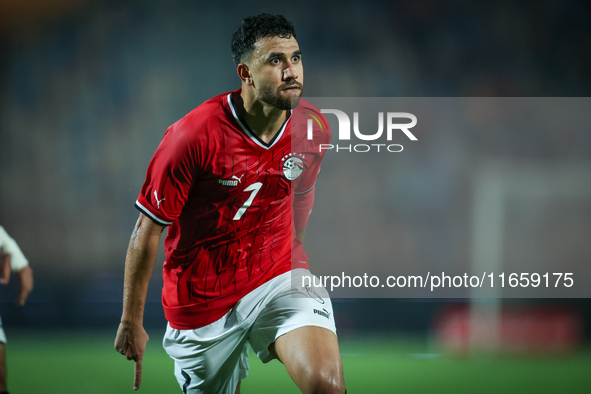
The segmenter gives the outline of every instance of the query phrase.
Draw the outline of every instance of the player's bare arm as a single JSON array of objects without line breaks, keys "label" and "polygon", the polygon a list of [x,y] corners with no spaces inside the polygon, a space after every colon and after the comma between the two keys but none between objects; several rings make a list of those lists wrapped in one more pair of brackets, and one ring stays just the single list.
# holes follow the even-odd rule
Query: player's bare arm
[{"label": "player's bare arm", "polygon": [[304,242],[304,238],[306,229],[304,226],[304,228],[297,230],[296,231],[296,236],[302,243]]},{"label": "player's bare arm", "polygon": [[294,195],[292,208],[294,213],[294,221],[296,232],[296,237],[303,243],[308,220],[310,216],[312,209],[314,201],[314,188],[304,193],[296,194]]},{"label": "player's bare arm", "polygon": [[148,285],[153,269],[158,250],[160,240],[164,227],[157,224],[141,213],[132,234],[126,255],[124,284],[123,311],[114,346],[117,351],[126,356],[128,360],[135,360],[133,389],[139,389],[141,382],[142,362],[146,344],[149,338],[143,327],[143,316]]}]

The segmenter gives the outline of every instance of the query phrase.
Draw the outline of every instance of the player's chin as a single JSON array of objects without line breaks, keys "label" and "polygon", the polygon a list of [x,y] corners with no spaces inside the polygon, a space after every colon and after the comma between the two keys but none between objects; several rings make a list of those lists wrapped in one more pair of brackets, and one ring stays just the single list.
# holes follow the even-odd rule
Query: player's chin
[{"label": "player's chin", "polygon": [[290,108],[294,108],[298,105],[300,98],[302,94],[302,90],[300,89],[287,89],[283,91],[283,95],[288,102],[290,103]]}]

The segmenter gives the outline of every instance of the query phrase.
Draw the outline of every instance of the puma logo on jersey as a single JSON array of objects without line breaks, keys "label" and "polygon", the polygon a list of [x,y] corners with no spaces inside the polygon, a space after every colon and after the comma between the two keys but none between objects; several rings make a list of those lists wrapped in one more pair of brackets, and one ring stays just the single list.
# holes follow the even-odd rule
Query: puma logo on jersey
[{"label": "puma logo on jersey", "polygon": [[237,175],[232,175],[231,179],[221,179],[217,182],[225,186],[229,186],[234,187],[241,183],[241,178],[245,175],[243,174],[239,177],[235,176]]},{"label": "puma logo on jersey", "polygon": [[160,209],[160,202],[164,201],[166,199],[164,198],[163,198],[159,200],[157,195],[157,191],[155,190],[154,189],[154,194],[157,204],[157,209]]}]

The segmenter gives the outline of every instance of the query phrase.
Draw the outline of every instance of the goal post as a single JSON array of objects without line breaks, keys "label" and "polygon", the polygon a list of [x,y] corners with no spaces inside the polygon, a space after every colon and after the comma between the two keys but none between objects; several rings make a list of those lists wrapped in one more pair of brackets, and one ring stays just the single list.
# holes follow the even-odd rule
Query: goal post
[{"label": "goal post", "polygon": [[[581,215],[591,217],[591,162],[559,161],[520,161],[494,160],[483,163],[473,174],[471,272],[485,272],[497,275],[503,272],[531,272],[546,270],[549,264],[559,272],[581,263],[567,257],[557,265],[548,249],[553,247],[531,239],[526,245],[511,240],[511,234],[515,232],[512,226],[529,228],[532,233],[539,231],[536,224],[562,217],[561,206],[571,206],[575,200],[580,207],[570,212],[571,216]],[[475,350],[497,352],[501,345],[502,304],[504,295],[502,286],[472,288],[469,312],[469,347]],[[507,255],[526,256],[525,261],[515,262],[508,268]],[[559,236],[572,238],[574,229],[569,233],[569,217],[560,228],[567,233]],[[582,249],[568,255],[588,255],[585,242],[574,245]],[[528,220],[527,211],[533,211],[536,220]],[[509,215],[510,204],[521,208],[511,210]],[[585,234],[577,234],[582,240]],[[587,229],[591,235],[591,225]]]}]

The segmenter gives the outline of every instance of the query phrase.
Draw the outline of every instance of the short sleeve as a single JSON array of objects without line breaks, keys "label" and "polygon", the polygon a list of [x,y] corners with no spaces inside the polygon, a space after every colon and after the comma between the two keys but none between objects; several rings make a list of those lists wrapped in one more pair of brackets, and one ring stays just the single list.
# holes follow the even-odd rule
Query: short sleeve
[{"label": "short sleeve", "polygon": [[295,191],[295,195],[299,195],[306,194],[313,190],[314,187],[321,169],[321,158],[316,158],[315,156],[314,160],[311,160],[309,165],[302,177],[302,179],[299,183]]},{"label": "short sleeve", "polygon": [[[302,178],[297,185],[295,192],[296,195],[306,194],[311,191],[314,187],[321,169],[321,164],[327,149],[321,149],[321,145],[330,143],[331,137],[331,133],[328,122],[323,114],[316,107],[304,106],[305,115],[313,114],[314,119],[319,119],[319,122],[313,122],[313,135],[311,141],[302,136],[302,130],[306,129],[300,124],[296,125],[299,129],[296,135],[299,142],[294,149],[295,152],[301,152],[304,156],[304,160],[306,168],[302,175]],[[299,123],[301,123],[301,119],[298,119]]]},{"label": "short sleeve", "polygon": [[1,225],[0,227],[0,248],[2,252],[11,255],[10,263],[12,272],[16,272],[20,271],[24,267],[29,265],[29,263],[16,242],[4,229]]},{"label": "short sleeve", "polygon": [[199,168],[198,157],[198,148],[192,137],[193,130],[181,120],[169,128],[165,134],[150,163],[147,170],[146,178],[136,203],[137,208],[156,223],[163,226],[169,226],[180,215],[190,192],[193,179]]}]

